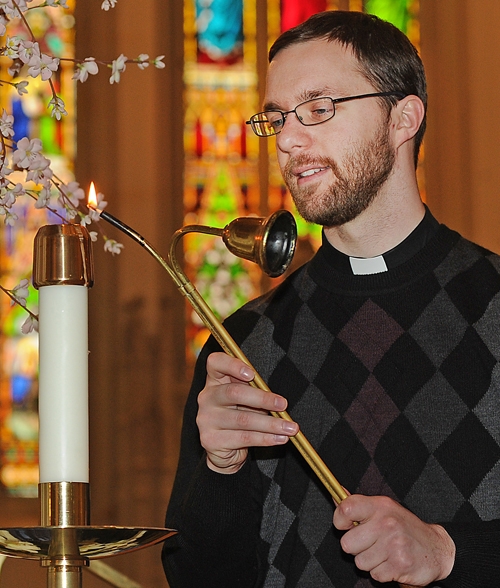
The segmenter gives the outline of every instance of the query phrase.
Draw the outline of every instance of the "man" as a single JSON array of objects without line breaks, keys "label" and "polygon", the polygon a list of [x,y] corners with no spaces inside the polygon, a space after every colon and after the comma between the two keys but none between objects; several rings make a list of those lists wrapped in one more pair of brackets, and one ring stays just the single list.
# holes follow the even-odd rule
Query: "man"
[{"label": "man", "polygon": [[[500,585],[500,492],[499,362],[500,264],[496,256],[464,239],[434,219],[419,197],[415,169],[425,125],[426,93],[423,66],[414,48],[400,31],[375,17],[359,13],[334,11],[319,14],[281,36],[271,49],[264,109],[251,118],[252,129],[260,136],[275,136],[279,165],[299,211],[306,220],[324,225],[323,244],[316,256],[271,293],[245,306],[226,321],[227,327],[274,393],[266,393],[248,385],[254,374],[245,364],[220,352],[211,339],[199,359],[186,409],[179,467],[167,516],[167,525],[179,529],[178,545],[164,549],[164,565],[171,586],[357,588],[380,585],[471,587]],[[337,507],[288,439],[300,428],[341,483],[352,493]],[[268,412],[289,410],[293,423],[269,416]]]}]

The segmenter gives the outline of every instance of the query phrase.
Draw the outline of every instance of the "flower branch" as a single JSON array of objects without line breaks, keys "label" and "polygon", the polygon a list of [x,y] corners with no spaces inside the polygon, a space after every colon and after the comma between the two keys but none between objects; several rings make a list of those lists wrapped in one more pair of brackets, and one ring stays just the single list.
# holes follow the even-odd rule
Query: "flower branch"
[{"label": "flower branch", "polygon": [[[120,253],[123,245],[107,237],[99,223],[99,214],[84,203],[84,192],[76,181],[65,182],[53,172],[50,159],[44,155],[42,141],[38,138],[23,137],[16,141],[14,128],[15,118],[3,108],[0,117],[0,213],[6,225],[13,225],[19,220],[14,207],[19,197],[26,196],[34,200],[34,208],[47,209],[62,222],[69,223],[78,222],[84,226],[95,224],[101,234],[104,244],[104,249],[114,255]],[[67,9],[66,0],[0,0],[0,37],[6,36],[9,23],[20,22],[27,33],[28,39],[18,36],[8,36],[0,50],[0,55],[11,60],[8,70],[11,79],[0,79],[0,86],[5,85],[15,89],[20,98],[29,93],[28,80],[17,80],[24,74],[33,78],[38,78],[49,85],[51,97],[47,105],[50,115],[58,121],[68,114],[63,99],[57,93],[54,81],[54,74],[59,71],[61,62],[72,62],[76,66],[72,80],[84,82],[92,75],[96,75],[101,67],[111,69],[110,84],[118,83],[128,64],[135,64],[141,71],[150,66],[162,70],[165,66],[162,55],[152,59],[145,52],[131,60],[123,54],[113,60],[105,61],[90,57],[79,59],[51,55],[42,51],[26,16],[29,10],[44,8]],[[24,333],[37,328],[37,316],[26,307],[28,280],[23,280],[12,291],[0,285],[1,290],[27,311],[28,317],[22,327]],[[104,0],[100,7],[106,11],[116,6],[118,0]],[[101,211],[106,205],[103,194],[97,194],[98,204]],[[93,241],[97,239],[97,231],[88,231]],[[23,173],[24,181],[17,181],[19,173]]]},{"label": "flower branch", "polygon": [[29,289],[28,287],[29,283],[28,279],[24,279],[11,290],[7,289],[0,284],[0,289],[11,299],[13,304],[17,304],[23,307],[23,308],[29,315],[22,325],[21,330],[23,334],[27,334],[33,330],[38,331],[38,315],[37,315],[27,308],[27,300],[29,293]]}]

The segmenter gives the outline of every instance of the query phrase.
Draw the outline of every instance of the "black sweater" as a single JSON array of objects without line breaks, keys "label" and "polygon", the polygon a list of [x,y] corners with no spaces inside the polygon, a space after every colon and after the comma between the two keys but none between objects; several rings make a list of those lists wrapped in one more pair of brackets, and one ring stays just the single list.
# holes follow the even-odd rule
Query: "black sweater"
[{"label": "black sweater", "polygon": [[[457,588],[500,585],[500,327],[500,258],[441,226],[433,239],[410,260],[385,273],[365,276],[348,275],[334,269],[332,248],[325,242],[313,259],[267,295],[247,304],[226,321],[226,326],[273,391],[288,398],[288,411],[342,485],[352,492],[391,496],[428,523],[442,523],[454,540],[458,551],[451,577],[436,585]],[[180,531],[175,544],[166,544],[162,556],[171,587],[357,588],[379,585],[356,568],[351,557],[341,552],[339,534],[332,525],[333,501],[291,443],[275,448],[253,449],[245,466],[235,475],[216,474],[207,468],[196,425],[197,397],[204,385],[206,356],[219,347],[210,339],[200,356],[185,411],[179,466],[165,524]]]}]

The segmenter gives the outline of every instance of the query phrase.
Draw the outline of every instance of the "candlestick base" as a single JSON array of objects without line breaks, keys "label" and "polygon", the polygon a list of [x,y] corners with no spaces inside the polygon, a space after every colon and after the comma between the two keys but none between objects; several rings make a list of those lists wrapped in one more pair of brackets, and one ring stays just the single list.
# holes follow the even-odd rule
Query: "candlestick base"
[{"label": "candlestick base", "polygon": [[154,545],[164,541],[178,532],[171,529],[150,527],[144,528],[90,525],[90,485],[85,482],[49,482],[39,484],[39,493],[41,501],[41,526],[0,529],[0,555],[25,559],[39,560],[42,567],[47,568],[47,588],[82,588],[82,568],[89,565],[90,560],[98,559],[133,551]]},{"label": "candlestick base", "polygon": [[[82,568],[88,566],[90,561],[151,546],[163,541],[177,533],[173,530],[161,528],[147,528],[75,526],[59,527],[8,528],[0,530],[0,554],[16,558],[29,559],[38,559],[43,567],[47,569],[47,588],[82,588]],[[115,586],[126,586],[120,578],[120,583],[114,583]]]},{"label": "candlestick base", "polygon": [[44,566],[55,565],[87,565],[89,560],[107,557],[147,547],[163,541],[176,534],[175,530],[164,528],[142,528],[107,526],[63,526],[27,528],[12,528],[0,529],[0,554],[12,557],[27,559],[39,559]]}]

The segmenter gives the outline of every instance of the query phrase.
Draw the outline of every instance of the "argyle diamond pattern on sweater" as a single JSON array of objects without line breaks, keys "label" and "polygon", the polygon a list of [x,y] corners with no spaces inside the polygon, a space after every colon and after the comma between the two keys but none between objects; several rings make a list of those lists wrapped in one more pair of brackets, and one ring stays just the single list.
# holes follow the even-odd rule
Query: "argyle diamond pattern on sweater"
[{"label": "argyle diamond pattern on sweater", "polygon": [[[273,306],[271,315],[261,308],[262,320],[272,319],[272,333],[266,333],[280,351],[275,363],[268,357],[271,389],[288,397],[290,413],[333,472],[350,491],[392,496],[427,521],[453,521],[457,516],[472,520],[500,515],[500,500],[493,496],[492,486],[500,480],[500,427],[490,408],[494,404],[492,376],[500,350],[500,337],[490,338],[490,323],[481,319],[489,303],[500,291],[498,272],[481,253],[465,248],[461,260],[452,255],[444,263],[455,273],[444,272],[440,266],[424,280],[386,295],[358,296],[336,295],[311,283],[304,275],[289,294],[288,321]],[[290,447],[284,459],[269,478],[269,491],[264,508],[266,523],[262,525],[262,538],[268,546],[269,571],[264,587],[312,586],[358,587],[378,585],[351,566],[339,563],[351,559],[338,548],[338,535],[330,524],[333,509],[330,498],[314,478],[297,486],[298,472],[307,467]],[[292,584],[290,578],[308,578]],[[244,343],[252,349],[252,336]],[[294,501],[290,501],[289,488],[293,488]],[[307,282],[307,296],[301,293]],[[327,578],[339,578],[334,584]]]}]

